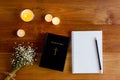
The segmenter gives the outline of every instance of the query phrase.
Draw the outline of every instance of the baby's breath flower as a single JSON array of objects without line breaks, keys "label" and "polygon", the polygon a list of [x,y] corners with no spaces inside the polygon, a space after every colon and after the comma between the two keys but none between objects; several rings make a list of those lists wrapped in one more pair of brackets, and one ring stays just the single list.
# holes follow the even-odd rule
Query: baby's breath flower
[{"label": "baby's breath flower", "polygon": [[34,58],[36,54],[35,50],[30,46],[23,46],[20,44],[15,48],[15,52],[14,59],[12,61],[12,67],[15,68],[19,68],[29,64],[32,64],[34,62]]},{"label": "baby's breath flower", "polygon": [[[12,61],[12,71],[9,73],[10,75],[6,76],[4,80],[10,80],[11,78],[14,79],[13,77],[18,70],[24,66],[31,64],[32,65],[34,61],[34,58],[36,54],[35,49],[34,49],[30,46],[22,46],[22,44],[19,44],[15,49],[15,54],[13,55],[14,57]],[[11,74],[13,76],[10,76]]]}]

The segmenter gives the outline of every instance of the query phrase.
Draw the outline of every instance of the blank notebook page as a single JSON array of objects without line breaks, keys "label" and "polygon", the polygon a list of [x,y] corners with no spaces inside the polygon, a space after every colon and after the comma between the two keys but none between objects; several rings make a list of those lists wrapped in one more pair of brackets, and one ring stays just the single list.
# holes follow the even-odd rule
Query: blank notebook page
[{"label": "blank notebook page", "polygon": [[[98,73],[102,73],[103,72],[103,68],[102,55],[102,31],[72,31],[72,73]],[[97,39],[99,51],[101,65],[102,67],[102,71],[100,72],[99,67],[97,52],[96,48],[95,39],[95,38]]]}]

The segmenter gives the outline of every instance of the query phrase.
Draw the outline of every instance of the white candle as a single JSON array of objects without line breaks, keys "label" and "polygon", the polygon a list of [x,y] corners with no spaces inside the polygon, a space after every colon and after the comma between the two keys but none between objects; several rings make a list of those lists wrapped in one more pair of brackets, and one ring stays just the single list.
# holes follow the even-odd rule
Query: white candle
[{"label": "white candle", "polygon": [[21,19],[26,22],[28,22],[32,20],[33,20],[34,16],[34,12],[33,14],[32,10],[28,9],[26,9],[22,11],[20,15]]},{"label": "white candle", "polygon": [[25,35],[25,31],[22,29],[18,29],[17,34],[18,37],[24,37]]},{"label": "white candle", "polygon": [[45,21],[47,22],[51,22],[53,17],[51,14],[46,14],[45,17]]},{"label": "white candle", "polygon": [[58,25],[60,23],[60,19],[58,17],[54,17],[52,20],[52,22],[54,25]]}]

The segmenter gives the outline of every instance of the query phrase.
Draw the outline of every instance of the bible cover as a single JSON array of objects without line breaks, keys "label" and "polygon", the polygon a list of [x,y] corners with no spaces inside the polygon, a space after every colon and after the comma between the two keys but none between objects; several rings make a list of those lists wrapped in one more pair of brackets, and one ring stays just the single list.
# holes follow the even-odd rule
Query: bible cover
[{"label": "bible cover", "polygon": [[62,36],[54,34],[48,33],[46,35],[46,40],[45,41],[43,50],[39,66],[42,67],[43,67],[56,70],[63,71],[64,70],[64,66],[66,58],[67,51],[70,39],[69,37]]}]

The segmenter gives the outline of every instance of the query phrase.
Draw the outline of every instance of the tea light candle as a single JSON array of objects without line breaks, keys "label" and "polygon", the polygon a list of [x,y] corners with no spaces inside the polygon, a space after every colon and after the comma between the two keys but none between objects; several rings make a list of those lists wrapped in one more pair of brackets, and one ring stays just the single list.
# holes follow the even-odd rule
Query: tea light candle
[{"label": "tea light candle", "polygon": [[53,17],[51,14],[46,14],[45,17],[45,21],[47,22],[51,22]]},{"label": "tea light candle", "polygon": [[60,23],[60,19],[58,17],[54,17],[52,20],[52,22],[54,25],[58,25]]},{"label": "tea light candle", "polygon": [[24,37],[25,35],[25,31],[22,29],[18,29],[17,34],[18,37]]},{"label": "tea light candle", "polygon": [[33,20],[34,16],[34,14],[30,9],[26,9],[22,11],[20,15],[21,19],[26,22],[28,22],[32,20]]}]

